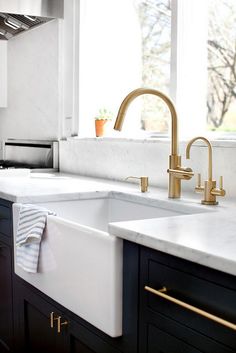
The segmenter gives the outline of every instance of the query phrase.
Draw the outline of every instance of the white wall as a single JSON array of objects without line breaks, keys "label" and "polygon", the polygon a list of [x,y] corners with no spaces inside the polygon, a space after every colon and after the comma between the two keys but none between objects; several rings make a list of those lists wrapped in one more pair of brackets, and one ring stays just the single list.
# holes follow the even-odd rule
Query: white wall
[{"label": "white wall", "polygon": [[[60,171],[84,175],[106,178],[116,180],[124,180],[124,178],[131,175],[136,176],[147,175],[150,179],[150,184],[163,188],[167,188],[168,184],[168,176],[166,171],[168,167],[168,156],[170,152],[170,143],[166,140],[136,140],[103,138],[92,139],[77,139],[60,142]],[[224,175],[224,186],[228,196],[236,196],[236,165],[235,161],[236,147],[236,142],[213,142],[213,178],[218,181],[220,175]],[[202,173],[203,180],[207,178],[207,160],[208,154],[207,147],[202,143],[192,146],[190,160],[185,160],[185,154],[186,142],[180,143],[180,153],[182,156],[182,166],[187,167],[191,167],[195,173]],[[182,181],[182,191],[193,191],[196,181],[195,177],[190,181]]]},{"label": "white wall", "polygon": [[8,108],[0,108],[0,139],[13,138],[42,139],[55,138],[59,138],[59,72],[58,57],[59,59],[58,31],[59,21],[55,20],[13,38],[8,43]]},{"label": "white wall", "polygon": [[5,40],[0,40],[0,75],[1,79],[0,84],[0,107],[6,107],[7,105],[7,46],[8,42]]}]

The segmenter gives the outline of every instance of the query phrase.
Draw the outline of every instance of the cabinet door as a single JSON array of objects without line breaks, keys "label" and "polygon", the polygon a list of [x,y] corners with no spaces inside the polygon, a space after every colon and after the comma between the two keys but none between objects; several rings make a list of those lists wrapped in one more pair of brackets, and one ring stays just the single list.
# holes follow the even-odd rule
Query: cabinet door
[{"label": "cabinet door", "polygon": [[50,314],[54,312],[54,318],[60,316],[64,319],[63,314],[55,307],[29,289],[28,285],[24,285],[16,280],[16,289],[15,293],[17,309],[15,320],[16,344],[16,351],[22,353],[55,353],[53,352],[62,353],[66,353],[66,335],[67,327],[61,327],[61,333],[57,333],[57,320],[53,321],[53,327],[51,329]]},{"label": "cabinet door", "polygon": [[12,287],[11,264],[11,249],[7,246],[0,242],[0,352],[7,352],[11,350],[12,344],[12,334],[13,330],[12,325],[13,318],[12,317]]},{"label": "cabinet door", "polygon": [[218,342],[198,333],[179,323],[168,319],[163,316],[149,311],[151,312],[142,313],[140,317],[139,352],[142,353],[210,353],[234,353],[236,352]]},{"label": "cabinet door", "polygon": [[147,346],[145,352],[152,353],[198,353],[203,352],[199,350],[177,338],[165,332],[160,330],[156,327],[152,325],[149,325],[148,329],[147,342]]},{"label": "cabinet door", "polygon": [[[15,325],[17,353],[105,353],[117,353],[118,351],[112,346],[106,342],[98,335],[78,321],[79,318],[72,314],[49,298],[45,296],[20,279],[16,278],[14,282],[15,292],[15,306],[17,309],[15,316]],[[57,316],[61,316],[61,332],[58,333],[57,321]],[[54,313],[54,327],[51,329],[51,313]]]},{"label": "cabinet door", "polygon": [[103,340],[103,339],[83,325],[74,320],[70,319],[69,318],[68,337],[67,336],[68,341],[67,345],[68,349],[67,352],[70,353],[118,353],[118,351],[112,346]]},{"label": "cabinet door", "polygon": [[[217,323],[209,318],[192,311],[186,306],[178,305],[179,303],[173,302],[169,299],[175,298],[184,303],[190,304],[195,307],[224,318],[231,322],[235,322],[236,312],[235,306],[236,292],[232,288],[224,286],[220,283],[215,282],[216,280],[213,276],[222,278],[222,275],[211,272],[212,277],[208,278],[204,278],[205,271],[201,267],[196,265],[194,266],[182,260],[178,259],[174,262],[173,257],[168,256],[147,248],[141,248],[140,275],[140,333],[142,349],[141,352],[155,352],[151,348],[147,350],[146,343],[151,347],[155,347],[156,342],[161,345],[161,353],[164,348],[162,344],[166,345],[171,353],[190,352],[200,351],[206,353],[235,353],[236,341],[235,331]],[[155,293],[145,290],[145,286],[159,290],[165,287],[168,295],[165,297],[161,297]],[[235,279],[231,277],[232,285],[234,285]],[[175,348],[179,346],[181,342],[181,349]],[[198,270],[197,274],[196,272],[195,266]],[[210,279],[214,278],[214,282]]]}]

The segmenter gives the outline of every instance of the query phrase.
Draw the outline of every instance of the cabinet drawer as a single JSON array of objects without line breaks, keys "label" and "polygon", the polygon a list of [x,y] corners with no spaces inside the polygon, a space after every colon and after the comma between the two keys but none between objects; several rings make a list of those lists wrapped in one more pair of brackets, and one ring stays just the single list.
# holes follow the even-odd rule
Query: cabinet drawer
[{"label": "cabinet drawer", "polygon": [[236,325],[236,293],[233,289],[222,286],[215,282],[206,280],[201,272],[201,266],[199,266],[199,272],[194,271],[194,275],[190,272],[187,266],[187,262],[183,261],[182,269],[172,267],[170,262],[162,263],[158,257],[158,252],[153,252],[148,249],[143,248],[141,252],[141,277],[140,286],[141,310],[145,310],[147,316],[148,312],[153,316],[154,313],[160,313],[171,319],[180,322],[185,325],[232,348],[236,349],[236,331],[212,320],[212,316],[205,317],[200,313],[196,313],[176,303],[171,302],[167,297],[162,297],[144,290],[145,285],[156,290],[166,287],[168,296],[195,307],[215,316],[228,321]]},{"label": "cabinet drawer", "polygon": [[11,236],[12,231],[10,230],[12,229],[11,225],[12,213],[11,208],[8,207],[3,205],[0,205],[0,233],[5,234],[3,235]]},{"label": "cabinet drawer", "polygon": [[222,345],[205,336],[195,332],[194,331],[179,324],[171,321],[160,316],[158,325],[154,324],[151,321],[142,327],[142,331],[140,339],[140,353],[201,353],[233,353],[236,351],[226,348]]}]

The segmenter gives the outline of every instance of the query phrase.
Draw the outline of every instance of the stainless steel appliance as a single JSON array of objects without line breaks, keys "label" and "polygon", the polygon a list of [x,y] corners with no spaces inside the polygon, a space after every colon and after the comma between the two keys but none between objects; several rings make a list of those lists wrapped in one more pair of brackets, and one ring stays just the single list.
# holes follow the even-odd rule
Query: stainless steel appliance
[{"label": "stainless steel appliance", "polygon": [[7,40],[16,35],[22,32],[49,21],[58,18],[63,18],[64,12],[64,0],[0,0],[0,39]]},{"label": "stainless steel appliance", "polygon": [[39,141],[27,140],[23,140],[9,139],[3,142],[3,158],[0,162],[0,169],[9,168],[29,168],[33,172],[45,172],[58,171],[58,141],[38,140]]}]

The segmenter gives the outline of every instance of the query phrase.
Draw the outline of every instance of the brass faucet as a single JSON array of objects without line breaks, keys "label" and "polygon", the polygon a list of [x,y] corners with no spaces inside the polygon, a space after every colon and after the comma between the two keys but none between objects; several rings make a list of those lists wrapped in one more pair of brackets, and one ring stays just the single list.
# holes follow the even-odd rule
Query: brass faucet
[{"label": "brass faucet", "polygon": [[212,179],[212,146],[209,140],[204,137],[199,136],[201,137],[192,138],[194,139],[190,140],[186,148],[186,159],[190,159],[190,149],[193,143],[197,140],[202,140],[207,143],[208,149],[208,178],[209,179],[204,182],[204,186],[201,185],[201,176],[202,175],[198,174],[198,178],[197,185],[195,188],[196,193],[197,192],[204,192],[204,198],[201,202],[202,204],[209,205],[217,205],[218,203],[216,200],[216,196],[225,196],[225,191],[223,188],[223,178],[221,175],[220,180],[220,187],[216,189],[216,181]]},{"label": "brass faucet", "polygon": [[169,198],[179,198],[181,194],[181,179],[186,180],[191,179],[194,174],[191,168],[181,168],[181,157],[178,153],[178,127],[177,114],[174,105],[170,99],[170,98],[158,90],[146,88],[138,88],[129,93],[122,102],[120,107],[118,113],[114,127],[115,130],[121,130],[123,123],[129,104],[137,97],[141,95],[147,94],[151,94],[157,96],[163,100],[167,105],[170,111],[172,121],[171,130],[171,154],[169,157],[169,168],[167,171],[169,174],[169,192],[168,194]]}]

